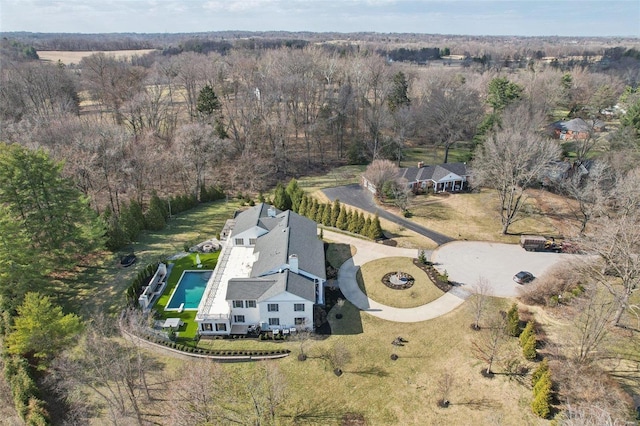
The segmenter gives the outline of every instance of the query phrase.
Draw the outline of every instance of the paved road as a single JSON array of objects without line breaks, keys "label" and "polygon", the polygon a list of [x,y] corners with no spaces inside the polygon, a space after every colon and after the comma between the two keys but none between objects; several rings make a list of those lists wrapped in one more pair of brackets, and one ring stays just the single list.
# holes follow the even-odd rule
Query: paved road
[{"label": "paved road", "polygon": [[383,218],[406,228],[433,240],[438,245],[442,245],[456,240],[445,235],[436,232],[424,227],[404,218],[393,214],[381,208],[376,204],[370,191],[363,188],[358,184],[349,185],[324,189],[323,191],[328,198],[332,201],[338,199],[343,203],[362,209],[373,214],[378,213],[379,217]]},{"label": "paved road", "polygon": [[356,275],[360,266],[377,259],[391,257],[406,257],[415,258],[418,254],[416,249],[397,248],[371,242],[326,230],[322,233],[326,239],[355,246],[357,251],[355,255],[349,259],[338,269],[338,284],[345,297],[358,308],[374,316],[391,321],[408,323],[419,322],[435,318],[450,312],[462,304],[469,295],[463,288],[456,288],[430,303],[414,308],[397,308],[383,305],[369,298],[360,289],[357,284]]}]

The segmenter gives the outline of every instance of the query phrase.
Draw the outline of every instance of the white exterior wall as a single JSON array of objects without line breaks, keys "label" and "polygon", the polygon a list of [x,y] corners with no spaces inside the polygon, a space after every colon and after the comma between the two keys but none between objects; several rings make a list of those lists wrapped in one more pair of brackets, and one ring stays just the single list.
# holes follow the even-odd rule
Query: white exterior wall
[{"label": "white exterior wall", "polygon": [[256,226],[249,229],[236,235],[237,234],[231,234],[231,241],[234,246],[237,246],[236,239],[241,238],[244,240],[242,245],[247,247],[251,246],[249,243],[250,239],[256,239],[261,236],[267,233],[268,231],[262,228]]},{"label": "white exterior wall", "polygon": [[246,308],[246,301],[243,301],[244,308],[233,308],[233,301],[229,300],[229,305],[231,312],[230,319],[232,324],[234,324],[234,315],[244,315],[245,319],[244,323],[238,323],[236,324],[253,325],[257,325],[261,322],[259,305],[256,301],[256,308]]},{"label": "white exterior wall", "polygon": [[[269,326],[268,329],[279,329],[287,327],[296,327],[300,329],[308,328],[313,330],[313,309],[314,303],[312,302],[287,292],[284,292],[267,300],[258,303],[258,307],[260,312],[261,322],[268,324],[270,318],[279,318],[280,326]],[[279,312],[268,312],[268,304],[278,303]],[[304,311],[294,311],[294,304],[299,303],[304,304]],[[295,318],[305,318],[304,325],[295,326]]]}]

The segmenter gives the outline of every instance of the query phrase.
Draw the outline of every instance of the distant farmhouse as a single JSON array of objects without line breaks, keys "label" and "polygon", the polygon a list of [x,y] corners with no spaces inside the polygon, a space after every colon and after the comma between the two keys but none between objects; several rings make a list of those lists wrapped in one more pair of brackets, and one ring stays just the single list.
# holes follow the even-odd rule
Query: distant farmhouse
[{"label": "distant farmhouse", "polygon": [[604,121],[596,119],[585,120],[581,118],[576,118],[568,121],[558,121],[551,124],[548,128],[548,130],[552,137],[556,139],[567,140],[579,140],[588,139],[595,132],[601,132],[606,130]]},{"label": "distant farmhouse", "polygon": [[281,212],[274,207],[262,203],[236,215],[235,219],[228,221],[221,235],[225,240],[218,262],[201,299],[196,318],[199,334],[204,335],[243,335],[259,329],[285,333],[295,330],[312,330],[314,326],[314,305],[324,305],[324,284],[326,280],[324,248],[323,242],[317,237],[317,223],[292,211]]},{"label": "distant farmhouse", "polygon": [[[423,162],[419,162],[417,167],[400,168],[398,172],[398,178],[406,180],[408,186],[413,192],[427,191],[431,191],[435,193],[448,192],[456,192],[466,190],[468,186],[469,173],[467,169],[466,163],[446,163],[438,165],[425,166]],[[363,176],[362,181],[363,186],[373,193],[376,194],[379,189]]]}]

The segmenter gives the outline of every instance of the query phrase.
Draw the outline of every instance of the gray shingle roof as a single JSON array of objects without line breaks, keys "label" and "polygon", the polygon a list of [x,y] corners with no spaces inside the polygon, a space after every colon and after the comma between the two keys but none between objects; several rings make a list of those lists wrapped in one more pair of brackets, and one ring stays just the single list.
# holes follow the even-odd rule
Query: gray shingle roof
[{"label": "gray shingle roof", "polygon": [[423,181],[428,180],[439,181],[450,173],[454,173],[460,176],[466,176],[467,174],[466,163],[446,163],[444,164],[427,166],[419,168],[417,167],[412,167],[400,169],[400,175],[405,178],[409,182]]},{"label": "gray shingle roof", "polygon": [[258,302],[266,300],[278,295],[285,291],[310,301],[315,302],[315,283],[311,280],[303,276],[287,271],[282,271],[284,272],[271,275],[267,277],[235,279],[230,280],[227,289],[226,300],[257,300]]},{"label": "gray shingle roof", "polygon": [[590,119],[586,121],[581,118],[575,118],[568,121],[559,121],[552,123],[552,127],[560,130],[576,132],[589,132],[595,129],[601,129],[605,127],[605,123],[600,120],[596,119]]},{"label": "gray shingle roof", "polygon": [[[261,203],[253,207],[240,213],[236,217],[236,221],[233,232],[236,235],[241,233],[256,226],[259,226],[269,230],[265,224],[265,219],[268,219],[268,212],[269,208],[276,208],[265,203]],[[280,213],[280,211],[276,209],[276,213]]]}]

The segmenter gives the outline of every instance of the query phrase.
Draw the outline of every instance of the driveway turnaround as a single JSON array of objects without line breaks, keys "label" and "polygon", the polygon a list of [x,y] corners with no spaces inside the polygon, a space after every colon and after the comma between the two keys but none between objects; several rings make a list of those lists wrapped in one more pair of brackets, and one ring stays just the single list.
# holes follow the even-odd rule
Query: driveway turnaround
[{"label": "driveway turnaround", "polygon": [[349,259],[339,268],[338,275],[339,286],[344,296],[358,308],[376,317],[390,321],[410,323],[423,321],[435,318],[445,314],[460,306],[469,295],[469,293],[460,288],[455,288],[432,302],[415,308],[396,308],[384,305],[370,299],[360,289],[357,284],[356,275],[360,266],[377,259],[389,257],[404,257],[415,258],[419,255],[417,249],[396,248],[325,230],[323,234],[326,239],[340,243],[349,244],[355,246],[357,251],[353,257]]},{"label": "driveway turnaround", "polygon": [[528,284],[521,285],[513,282],[513,276],[520,271],[527,271],[538,277],[554,265],[560,262],[575,259],[577,255],[548,252],[529,252],[516,244],[510,244],[483,242],[457,241],[439,247],[432,253],[431,260],[439,271],[448,273],[450,281],[462,284],[461,288],[469,288],[474,286],[480,277],[486,278],[490,286],[489,295],[500,297],[517,297],[521,288]]},{"label": "driveway turnaround", "polygon": [[374,200],[371,192],[363,188],[358,184],[351,184],[351,185],[329,188],[323,190],[324,194],[332,201],[338,199],[343,203],[359,208],[373,214],[377,213],[380,217],[390,221],[426,237],[432,240],[438,245],[444,244],[455,240],[447,236],[431,230],[404,218],[393,214],[377,206]]}]

